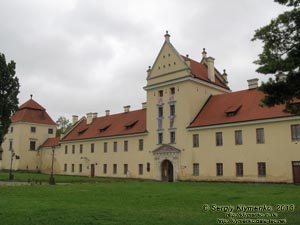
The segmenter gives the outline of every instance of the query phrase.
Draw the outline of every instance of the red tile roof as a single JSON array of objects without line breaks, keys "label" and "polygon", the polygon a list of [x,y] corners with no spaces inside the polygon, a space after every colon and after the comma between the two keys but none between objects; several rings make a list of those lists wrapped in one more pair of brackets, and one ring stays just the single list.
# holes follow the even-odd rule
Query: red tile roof
[{"label": "red tile roof", "polygon": [[56,124],[47,113],[45,109],[41,105],[34,101],[35,100],[30,99],[30,100],[21,105],[17,111],[12,115],[11,119],[13,123],[18,122],[25,122],[41,124],[53,125],[57,125]]},{"label": "red tile roof", "polygon": [[[283,112],[284,106],[285,105],[281,105],[270,108],[260,106],[261,100],[264,96],[263,92],[253,89],[251,90],[246,90],[223,94],[212,96],[203,107],[199,113],[189,127],[198,127],[231,123],[257,120],[275,118],[285,117],[292,116],[291,114]],[[233,112],[229,109],[235,109],[236,114],[229,116],[228,111]]]},{"label": "red tile roof", "polygon": [[138,110],[111,115],[94,118],[91,124],[87,125],[85,118],[79,122],[77,126],[70,131],[62,140],[63,141],[77,140],[86,139],[106,137],[123,135],[138,134],[142,133],[147,132],[146,127],[146,109]]},{"label": "red tile roof", "polygon": [[39,147],[47,147],[58,146],[60,141],[60,138],[59,137],[55,137],[53,138],[49,138]]},{"label": "red tile roof", "polygon": [[[229,90],[229,87],[220,80],[218,76],[215,76],[215,82],[210,81],[208,77],[208,69],[206,65],[204,63],[198,62],[192,59],[188,58],[189,61],[190,59],[191,72],[195,77],[201,80],[205,81],[209,83],[211,83]],[[188,59],[184,56],[182,56],[185,61]],[[216,72],[215,73],[216,75]]]}]

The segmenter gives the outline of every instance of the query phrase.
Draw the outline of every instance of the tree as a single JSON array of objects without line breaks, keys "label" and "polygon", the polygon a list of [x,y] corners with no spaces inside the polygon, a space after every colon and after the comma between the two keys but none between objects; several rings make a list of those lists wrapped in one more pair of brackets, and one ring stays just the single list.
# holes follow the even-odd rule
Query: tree
[{"label": "tree", "polygon": [[263,41],[263,50],[261,54],[259,54],[259,59],[253,62],[259,65],[258,69],[256,71],[263,74],[272,74],[277,76],[274,78],[270,78],[268,82],[262,84],[258,89],[264,92],[266,96],[262,101],[263,104],[269,107],[281,104],[285,104],[285,111],[296,114],[300,114],[300,0],[273,0],[276,2],[291,8],[291,10],[278,15],[276,19],[271,20],[270,24],[256,30],[252,41],[259,40]]},{"label": "tree", "polygon": [[60,116],[56,122],[57,126],[57,131],[56,136],[58,136],[58,137],[71,127],[72,125],[69,120],[65,117],[64,116]]},{"label": "tree", "polygon": [[4,54],[0,53],[0,147],[4,139],[4,137],[7,132],[11,122],[10,118],[12,115],[18,108],[19,100],[18,102],[19,87],[20,87],[18,78],[15,71],[16,65],[14,61],[12,61],[7,64]]}]

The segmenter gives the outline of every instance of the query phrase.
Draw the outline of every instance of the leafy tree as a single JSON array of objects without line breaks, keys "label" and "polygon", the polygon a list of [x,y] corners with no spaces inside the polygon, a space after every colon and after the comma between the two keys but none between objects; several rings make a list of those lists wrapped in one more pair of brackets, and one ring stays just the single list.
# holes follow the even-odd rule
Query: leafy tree
[{"label": "leafy tree", "polygon": [[[4,137],[7,132],[11,122],[10,118],[14,112],[18,109],[18,105],[19,101],[18,102],[19,87],[20,87],[18,78],[15,71],[16,65],[14,61],[12,61],[7,64],[4,54],[0,53],[0,147],[4,139]],[[1,152],[1,147],[0,150]]]},{"label": "leafy tree", "polygon": [[72,125],[69,120],[65,117],[64,116],[60,116],[56,122],[57,126],[57,131],[56,136],[58,136],[58,137],[71,127]]},{"label": "leafy tree", "polygon": [[268,82],[262,84],[259,89],[265,93],[266,97],[262,100],[263,104],[269,107],[280,104],[285,104],[285,111],[296,114],[300,114],[300,0],[273,0],[276,2],[284,5],[292,9],[279,15],[267,25],[255,31],[255,34],[252,41],[259,40],[263,42],[263,50],[261,54],[259,54],[259,59],[253,62],[259,65],[258,69],[256,71],[263,74],[275,74],[276,78],[270,78]]}]

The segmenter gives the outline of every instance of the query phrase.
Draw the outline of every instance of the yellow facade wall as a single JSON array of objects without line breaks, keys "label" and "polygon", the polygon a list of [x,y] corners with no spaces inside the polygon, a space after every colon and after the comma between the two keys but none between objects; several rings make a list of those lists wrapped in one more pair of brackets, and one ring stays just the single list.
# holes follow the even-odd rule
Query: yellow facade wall
[{"label": "yellow facade wall", "polygon": [[[187,172],[183,175],[182,179],[197,180],[232,181],[270,182],[293,182],[292,167],[292,161],[300,161],[300,154],[298,141],[291,141],[291,124],[300,124],[300,120],[288,121],[274,122],[269,123],[266,121],[262,123],[252,124],[240,124],[236,126],[233,124],[229,127],[210,128],[190,131],[189,154],[192,154],[192,161],[188,163],[190,166],[186,168]],[[256,144],[256,128],[264,128],[265,138],[265,144]],[[262,177],[258,175],[258,162],[266,162],[266,176]],[[235,130],[242,130],[243,145],[235,145]],[[243,163],[244,176],[237,178],[235,164],[239,162]],[[194,149],[192,145],[192,134],[199,134],[200,140],[200,146]],[[216,146],[216,132],[222,132],[223,136],[223,146]],[[192,163],[199,163],[200,169],[200,176],[193,176]],[[216,163],[223,163],[223,176],[216,176]]]}]

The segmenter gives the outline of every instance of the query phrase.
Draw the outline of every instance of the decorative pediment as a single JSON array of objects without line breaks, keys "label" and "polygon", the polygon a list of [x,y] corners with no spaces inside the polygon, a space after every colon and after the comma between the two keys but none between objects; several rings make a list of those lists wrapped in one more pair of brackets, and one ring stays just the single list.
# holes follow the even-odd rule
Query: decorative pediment
[{"label": "decorative pediment", "polygon": [[156,154],[171,153],[178,153],[182,152],[178,149],[172,146],[165,144],[161,146],[152,152],[154,153],[152,154]]},{"label": "decorative pediment", "polygon": [[[170,42],[169,38],[170,36],[167,32],[165,36],[165,41],[154,63],[152,67],[150,67],[148,71],[148,75],[147,79],[148,81],[152,79],[158,78],[162,76],[167,75],[171,76],[169,79],[171,79],[173,74],[175,74],[179,72],[179,71],[183,71],[189,69],[189,66],[173,46]],[[174,78],[178,78],[176,77],[172,77]],[[179,75],[182,76],[184,75]]]}]

